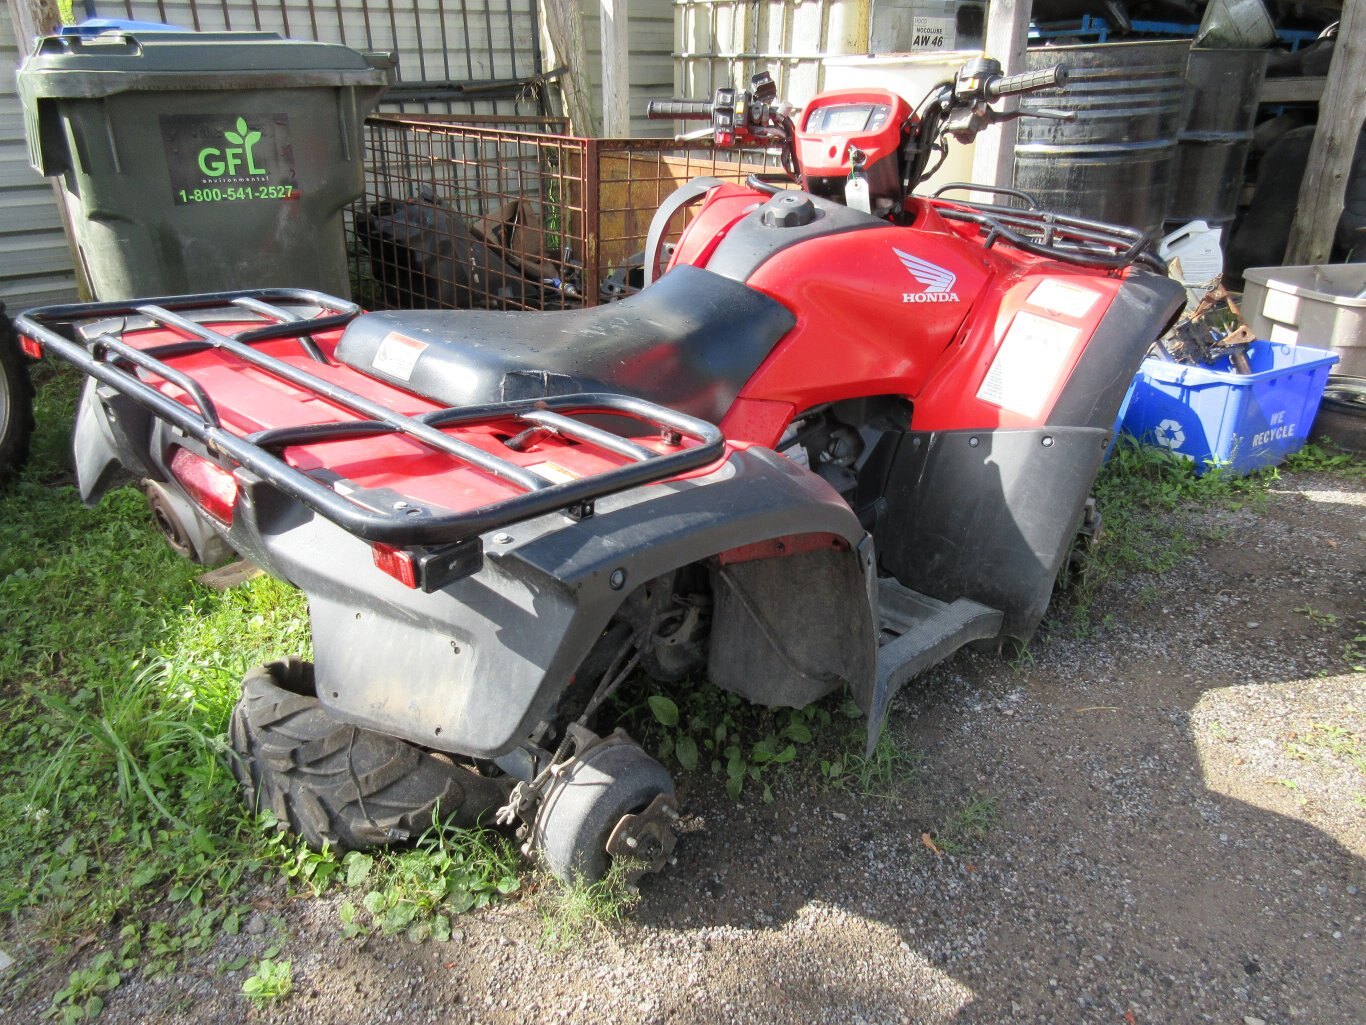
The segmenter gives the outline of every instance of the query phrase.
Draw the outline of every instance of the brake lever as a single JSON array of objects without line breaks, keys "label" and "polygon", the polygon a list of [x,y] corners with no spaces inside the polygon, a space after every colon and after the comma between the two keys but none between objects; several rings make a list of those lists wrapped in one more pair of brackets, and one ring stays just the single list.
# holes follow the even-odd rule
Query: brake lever
[{"label": "brake lever", "polygon": [[692,142],[704,138],[710,138],[713,134],[713,128],[709,126],[704,128],[698,129],[690,132],[674,135],[674,141],[679,142]]},{"label": "brake lever", "polygon": [[1029,111],[1017,110],[1013,112],[1016,117],[1034,117],[1072,123],[1076,121],[1078,116],[1075,110],[1059,110],[1048,108],[1041,108],[1036,110]]},{"label": "brake lever", "polygon": [[1077,121],[1077,112],[1045,108],[1029,111],[1018,108],[1011,111],[999,111],[980,101],[969,107],[961,107],[953,111],[945,123],[942,133],[951,135],[962,144],[969,144],[984,128],[1025,117],[1033,117],[1070,123]]},{"label": "brake lever", "polygon": [[1004,112],[991,111],[990,123],[997,124],[1021,118],[1027,118],[1031,117],[1073,123],[1077,120],[1077,113],[1073,111],[1068,111],[1045,108],[1029,111],[1018,108],[1012,111]]}]

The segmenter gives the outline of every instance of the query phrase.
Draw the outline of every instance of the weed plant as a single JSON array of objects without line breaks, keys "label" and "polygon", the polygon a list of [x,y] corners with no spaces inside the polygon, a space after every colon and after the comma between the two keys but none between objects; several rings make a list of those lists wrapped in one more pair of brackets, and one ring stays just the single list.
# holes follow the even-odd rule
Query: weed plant
[{"label": "weed plant", "polygon": [[616,704],[613,709],[620,724],[669,766],[691,772],[700,768],[724,779],[727,791],[733,799],[754,791],[765,804],[773,801],[773,781],[782,768],[797,763],[799,750],[811,744],[817,734],[832,724],[832,711],[823,703],[800,709],[762,709],[735,695],[703,681],[688,680],[668,688],[640,677],[631,693],[657,689],[636,705]]},{"label": "weed plant", "polygon": [[515,852],[504,838],[495,833],[452,828],[437,820],[411,849],[372,854],[349,852],[343,862],[345,887],[361,895],[360,906],[348,900],[339,910],[344,936],[351,938],[378,932],[385,935],[404,934],[415,943],[430,939],[443,942],[451,937],[451,916],[484,907],[520,889],[519,864]]},{"label": "weed plant", "polygon": [[626,881],[630,867],[626,862],[616,861],[602,880],[591,883],[578,879],[567,884],[548,878],[538,892],[538,901],[542,918],[541,947],[551,952],[563,950],[590,929],[612,928],[620,924],[628,912],[638,904],[641,898],[638,890]]},{"label": "weed plant", "polygon": [[1077,628],[1088,629],[1092,602],[1105,582],[1137,574],[1163,575],[1194,553],[1203,539],[1193,535],[1180,513],[1193,507],[1260,508],[1270,487],[1280,480],[1282,472],[1325,472],[1357,480],[1366,474],[1366,463],[1353,456],[1311,443],[1289,458],[1281,468],[1271,468],[1246,476],[1237,476],[1216,466],[1197,478],[1191,463],[1165,449],[1140,445],[1127,435],[1120,438],[1110,459],[1102,469],[1094,489],[1103,522],[1103,534],[1082,559],[1081,572],[1073,576],[1066,596],[1056,596],[1049,619],[1055,624],[1061,619]]}]

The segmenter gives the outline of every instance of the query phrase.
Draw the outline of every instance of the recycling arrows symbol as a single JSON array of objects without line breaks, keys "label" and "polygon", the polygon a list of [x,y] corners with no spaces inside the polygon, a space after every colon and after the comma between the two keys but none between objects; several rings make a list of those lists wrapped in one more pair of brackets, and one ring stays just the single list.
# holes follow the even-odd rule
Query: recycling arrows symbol
[{"label": "recycling arrows symbol", "polygon": [[1185,434],[1180,423],[1173,419],[1164,419],[1154,429],[1154,437],[1157,444],[1172,450],[1178,450],[1185,440]]}]

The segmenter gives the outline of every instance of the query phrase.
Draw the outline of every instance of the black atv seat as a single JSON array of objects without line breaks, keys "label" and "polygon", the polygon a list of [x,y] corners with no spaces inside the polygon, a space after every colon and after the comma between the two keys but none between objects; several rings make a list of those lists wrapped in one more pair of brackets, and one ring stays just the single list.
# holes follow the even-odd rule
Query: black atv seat
[{"label": "black atv seat", "polygon": [[722,419],[742,386],[796,320],[784,306],[745,285],[698,268],[681,265],[639,293],[620,302],[571,311],[533,312],[457,311],[403,311],[372,313],[356,318],[345,330],[336,351],[336,359],[361,371],[443,404],[457,406],[603,390],[637,396],[712,422]]}]

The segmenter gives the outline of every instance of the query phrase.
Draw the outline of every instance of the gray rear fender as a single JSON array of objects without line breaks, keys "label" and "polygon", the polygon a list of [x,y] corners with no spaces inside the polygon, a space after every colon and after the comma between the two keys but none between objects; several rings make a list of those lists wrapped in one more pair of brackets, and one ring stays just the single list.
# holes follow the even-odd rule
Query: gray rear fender
[{"label": "gray rear fender", "polygon": [[230,538],[236,549],[309,594],[319,698],[336,717],[431,747],[481,758],[497,758],[522,744],[539,721],[549,718],[568,687],[591,691],[597,681],[574,676],[632,590],[700,562],[711,572],[717,607],[707,666],[714,681],[763,704],[801,706],[845,683],[860,691],[875,673],[876,637],[866,581],[865,533],[850,509],[824,481],[768,449],[737,451],[718,471],[703,477],[641,487],[598,501],[595,516],[579,521],[562,514],[543,516],[485,537],[482,569],[431,594],[407,588],[373,566],[371,547],[239,470],[239,505]]},{"label": "gray rear fender", "polygon": [[166,475],[148,462],[154,421],[150,413],[132,400],[92,378],[87,378],[78,405],[73,437],[73,456],[81,499],[88,504],[94,505],[118,478],[122,468],[136,476],[164,480]]}]

